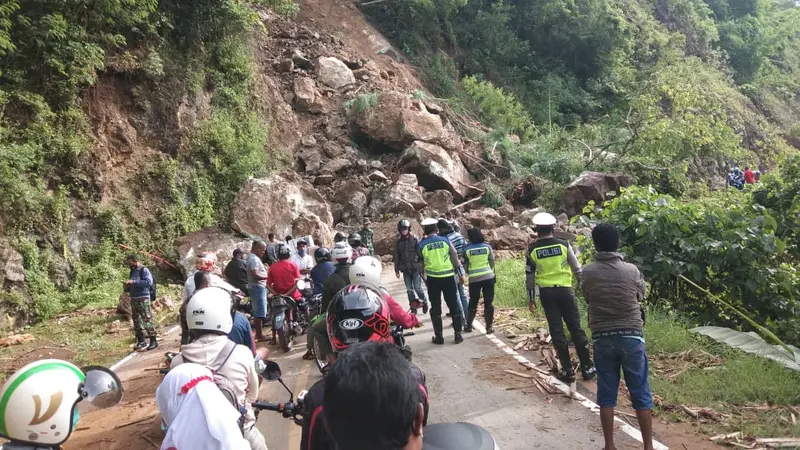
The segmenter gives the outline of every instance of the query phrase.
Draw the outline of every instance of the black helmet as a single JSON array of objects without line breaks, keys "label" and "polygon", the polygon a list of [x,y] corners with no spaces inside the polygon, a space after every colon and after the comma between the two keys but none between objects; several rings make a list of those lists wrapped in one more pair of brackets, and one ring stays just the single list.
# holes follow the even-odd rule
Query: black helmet
[{"label": "black helmet", "polygon": [[362,239],[359,233],[353,233],[349,235],[348,240],[351,246],[353,247],[357,247],[361,246]]},{"label": "black helmet", "polygon": [[327,313],[327,328],[332,348],[336,351],[343,351],[353,344],[366,341],[393,342],[390,325],[391,320],[388,306],[383,295],[370,288],[361,285],[353,284],[342,289],[331,300]]},{"label": "black helmet", "polygon": [[447,220],[443,218],[440,218],[437,223],[437,227],[440,233],[445,232],[450,232],[454,229],[453,228],[452,224]]},{"label": "black helmet", "polygon": [[345,234],[341,232],[337,232],[334,237],[334,243],[341,242],[346,240],[346,238]]},{"label": "black helmet", "polygon": [[330,252],[327,248],[321,247],[320,247],[316,249],[314,253],[314,257],[317,263],[320,263],[331,260],[330,256]]},{"label": "black helmet", "polygon": [[287,245],[279,244],[277,247],[276,251],[276,255],[279,260],[285,260],[290,258],[291,256],[291,251],[289,247]]},{"label": "black helmet", "polygon": [[401,229],[405,228],[410,230],[411,226],[411,225],[410,221],[406,219],[403,219],[398,222],[397,227],[399,233]]}]

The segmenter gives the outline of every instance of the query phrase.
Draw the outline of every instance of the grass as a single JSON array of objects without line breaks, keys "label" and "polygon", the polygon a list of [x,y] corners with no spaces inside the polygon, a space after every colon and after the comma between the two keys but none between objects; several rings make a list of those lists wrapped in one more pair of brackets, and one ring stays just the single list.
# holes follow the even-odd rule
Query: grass
[{"label": "grass", "polygon": [[[128,331],[128,323],[111,309],[117,306],[104,303],[85,308],[68,315],[60,316],[39,323],[22,332],[35,336],[33,341],[10,347],[0,348],[0,359],[2,367],[0,371],[0,379],[9,375],[8,371],[19,367],[20,362],[27,363],[39,358],[36,355],[47,355],[47,351],[43,353],[36,350],[50,350],[54,352],[51,357],[69,360],[80,367],[91,364],[109,366],[131,351],[134,338],[133,333]],[[153,315],[157,330],[161,331],[177,322],[177,309],[173,311],[162,310]],[[180,288],[172,285],[159,285],[159,296],[168,294],[175,302],[179,298]],[[110,324],[116,320],[121,320],[122,329],[113,335],[106,332]],[[26,360],[32,357],[31,361]]]},{"label": "grass", "polygon": [[377,106],[379,98],[379,94],[375,92],[371,93],[365,94],[359,96],[354,99],[349,100],[344,103],[345,110],[349,113],[354,110],[358,115],[368,111]]},{"label": "grass", "polygon": [[[693,325],[679,316],[661,311],[649,310],[645,330],[648,357],[650,361],[650,376],[652,391],[663,401],[655,412],[663,419],[670,421],[694,421],[679,406],[684,405],[694,408],[710,408],[725,415],[721,421],[708,420],[699,422],[699,430],[707,434],[715,434],[742,431],[745,435],[764,437],[800,436],[800,425],[791,425],[789,406],[800,405],[800,374],[785,368],[769,360],[745,353],[714,341],[706,337],[689,331]],[[498,260],[496,267],[498,280],[495,304],[499,309],[527,309],[527,296],[525,285],[524,263],[521,258]],[[524,328],[531,330],[544,324],[541,307],[537,305],[537,315],[532,316],[526,311],[508,313],[514,322],[519,322],[522,317],[527,320]],[[580,297],[578,303],[584,328],[588,333],[586,305]],[[503,322],[498,317],[498,327]]]}]

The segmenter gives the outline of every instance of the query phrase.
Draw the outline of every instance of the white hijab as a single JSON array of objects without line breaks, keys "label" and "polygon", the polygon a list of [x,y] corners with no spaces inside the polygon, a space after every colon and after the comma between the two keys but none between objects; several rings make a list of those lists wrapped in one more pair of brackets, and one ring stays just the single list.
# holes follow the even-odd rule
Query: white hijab
[{"label": "white hijab", "polygon": [[169,372],[157,389],[156,395],[158,407],[164,424],[167,428],[166,435],[161,445],[161,450],[250,450],[250,445],[243,437],[237,421],[241,415],[228,401],[214,383],[211,371],[207,368],[198,364],[186,363],[176,367]]}]

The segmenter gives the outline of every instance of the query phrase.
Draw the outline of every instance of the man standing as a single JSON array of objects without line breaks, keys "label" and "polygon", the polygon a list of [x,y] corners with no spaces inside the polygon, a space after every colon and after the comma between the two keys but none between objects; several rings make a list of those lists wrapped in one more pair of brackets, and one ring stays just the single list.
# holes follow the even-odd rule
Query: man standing
[{"label": "man standing", "polygon": [[[352,250],[345,242],[340,241],[333,248],[330,253],[330,257],[336,264],[334,272],[327,277],[323,283],[322,290],[321,308],[322,314],[326,314],[330,303],[334,296],[342,289],[350,284],[349,271],[351,266]],[[307,346],[308,350],[304,358],[309,359],[313,350],[315,341],[318,343],[317,347],[322,354],[316,356],[321,359],[326,357],[330,363],[333,359],[333,352],[327,332],[327,321],[323,319],[318,319],[309,330],[307,340]]]},{"label": "man standing", "polygon": [[415,315],[417,308],[421,306],[423,310],[423,314],[427,314],[429,309],[428,302],[424,289],[422,287],[422,277],[420,271],[421,264],[418,251],[418,238],[412,234],[410,230],[411,226],[410,220],[403,219],[397,224],[398,232],[394,260],[395,273],[398,279],[402,273],[404,282],[406,289],[409,302],[412,308],[412,311]]},{"label": "man standing", "polygon": [[270,266],[276,262],[277,262],[276,247],[279,243],[275,238],[274,233],[268,233],[268,242],[265,258],[268,265]]},{"label": "man standing", "polygon": [[556,377],[570,384],[576,380],[565,335],[562,320],[567,324],[580,361],[582,373],[585,380],[591,379],[596,374],[591,360],[588,342],[584,331],[581,327],[579,313],[573,289],[573,277],[581,278],[581,266],[569,243],[553,236],[554,227],[557,222],[556,218],[548,213],[539,213],[534,216],[533,221],[539,238],[529,246],[526,258],[526,284],[529,300],[529,309],[533,313],[535,306],[535,289],[538,285],[540,300],[548,323],[553,345],[557,352],[562,368]]},{"label": "man standing", "polygon": [[[457,253],[459,261],[463,261],[464,254],[464,250],[467,244],[463,236],[458,232],[454,230],[453,223],[445,219],[439,219],[437,224],[439,231],[439,235],[445,237],[451,242]],[[465,319],[468,311],[469,300],[463,283],[458,284],[458,277],[455,277],[458,287],[458,293],[462,315]]]},{"label": "man standing", "polygon": [[371,222],[369,218],[364,218],[362,225],[362,229],[358,232],[360,235],[362,240],[362,244],[366,247],[369,252],[369,256],[374,256],[373,236],[373,232],[370,228]]},{"label": "man standing", "polygon": [[419,243],[419,253],[424,264],[424,269],[431,305],[431,318],[434,330],[433,343],[437,345],[443,345],[444,341],[441,314],[441,302],[443,296],[448,307],[451,311],[456,344],[463,342],[462,330],[463,316],[459,305],[456,275],[458,273],[458,283],[462,285],[465,281],[463,270],[456,251],[451,242],[446,238],[437,235],[438,229],[436,219],[428,218],[421,222],[426,237]]},{"label": "man standing", "polygon": [[266,251],[266,244],[261,241],[255,241],[252,245],[250,253],[247,258],[248,291],[252,307],[252,314],[254,321],[256,340],[261,341],[265,340],[263,334],[263,327],[265,323],[267,315],[266,283],[267,275],[267,271],[262,262],[262,258]]},{"label": "man standing", "polygon": [[230,284],[243,292],[247,292],[248,277],[247,274],[247,263],[245,258],[245,254],[241,249],[237,248],[233,250],[233,258],[226,266],[223,272],[225,277]]},{"label": "man standing", "polygon": [[[151,309],[151,303],[154,286],[154,280],[150,271],[141,264],[137,255],[131,254],[126,257],[126,263],[130,269],[129,279],[124,282],[124,290],[130,294],[132,312],[137,342],[134,348],[135,351],[139,351],[152,350],[158,347]],[[145,342],[145,332],[150,340],[149,345]]]},{"label": "man standing", "polygon": [[307,251],[307,243],[304,239],[299,239],[296,244],[297,252],[291,256],[291,261],[298,267],[300,274],[305,275],[310,274],[314,266],[314,260],[311,255]]},{"label": "man standing", "polygon": [[616,228],[609,224],[599,224],[592,230],[592,236],[597,253],[594,262],[584,268],[582,278],[582,290],[588,306],[589,325],[594,343],[594,354],[597,367],[597,402],[600,407],[600,414],[606,449],[614,449],[614,414],[622,369],[642,433],[645,450],[653,449],[651,413],[653,402],[648,379],[648,367],[643,330],[644,323],[641,303],[645,294],[645,281],[637,267],[623,261],[623,256],[617,252],[619,245],[619,235]]},{"label": "man standing", "polygon": [[746,166],[744,170],[744,175],[743,173],[745,183],[748,184],[754,184],[756,180],[755,179],[755,175],[753,171],[748,167]]}]

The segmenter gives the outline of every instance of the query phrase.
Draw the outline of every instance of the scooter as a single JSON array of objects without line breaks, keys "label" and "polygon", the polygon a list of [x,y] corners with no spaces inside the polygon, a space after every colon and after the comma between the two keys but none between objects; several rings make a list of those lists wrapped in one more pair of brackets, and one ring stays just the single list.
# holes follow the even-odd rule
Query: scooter
[{"label": "scooter", "polygon": [[[474,424],[463,422],[447,423],[431,424],[424,428],[423,450],[500,450],[499,446],[490,433],[484,428]],[[292,392],[282,380],[280,366],[273,361],[267,361],[265,369],[261,373],[261,377],[268,381],[277,381],[281,383],[290,395],[289,401],[284,403],[254,402],[252,406],[257,411],[267,410],[277,412],[285,418],[290,419],[297,425],[302,426],[303,422],[303,401],[306,391],[302,391],[295,400]]]}]

